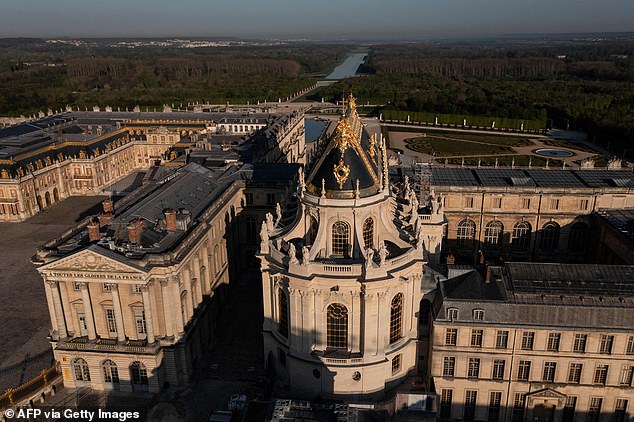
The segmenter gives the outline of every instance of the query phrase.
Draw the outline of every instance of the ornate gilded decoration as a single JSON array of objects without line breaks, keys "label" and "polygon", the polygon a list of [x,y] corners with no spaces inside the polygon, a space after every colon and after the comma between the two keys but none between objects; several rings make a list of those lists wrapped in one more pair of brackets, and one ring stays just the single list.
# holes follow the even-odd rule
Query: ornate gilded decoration
[{"label": "ornate gilded decoration", "polygon": [[375,135],[373,134],[371,134],[369,138],[369,153],[372,159],[375,159],[376,152],[375,145]]},{"label": "ornate gilded decoration", "polygon": [[350,93],[348,99],[348,108],[352,110],[356,110],[356,99],[353,97],[352,93]]},{"label": "ornate gilded decoration", "polygon": [[350,171],[350,167],[343,162],[343,159],[340,159],[339,163],[333,167],[334,175],[341,190],[343,188],[343,184],[347,181]]},{"label": "ornate gilded decoration", "polygon": [[340,151],[342,156],[347,148],[351,147],[358,142],[350,126],[345,118],[341,117],[335,130],[335,134],[334,141],[335,145]]}]

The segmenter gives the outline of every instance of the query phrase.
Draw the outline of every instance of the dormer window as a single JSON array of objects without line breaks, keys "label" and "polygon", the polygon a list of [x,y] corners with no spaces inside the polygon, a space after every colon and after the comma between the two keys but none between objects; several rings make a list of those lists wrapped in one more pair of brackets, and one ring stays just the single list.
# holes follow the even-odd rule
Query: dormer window
[{"label": "dormer window", "polygon": [[484,319],[484,310],[480,309],[474,309],[473,312],[473,319],[476,321],[483,321]]},{"label": "dormer window", "polygon": [[447,311],[447,319],[450,320],[457,320],[458,318],[459,313],[457,308],[448,308]]}]

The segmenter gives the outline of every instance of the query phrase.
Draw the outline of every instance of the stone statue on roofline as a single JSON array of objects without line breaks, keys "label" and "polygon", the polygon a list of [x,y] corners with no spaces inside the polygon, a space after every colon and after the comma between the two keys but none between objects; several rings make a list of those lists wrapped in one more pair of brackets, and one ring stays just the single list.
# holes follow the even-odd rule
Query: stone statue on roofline
[{"label": "stone statue on roofline", "polygon": [[289,254],[289,264],[298,264],[299,262],[297,258],[297,254],[295,245],[293,243],[289,243],[288,256]]}]

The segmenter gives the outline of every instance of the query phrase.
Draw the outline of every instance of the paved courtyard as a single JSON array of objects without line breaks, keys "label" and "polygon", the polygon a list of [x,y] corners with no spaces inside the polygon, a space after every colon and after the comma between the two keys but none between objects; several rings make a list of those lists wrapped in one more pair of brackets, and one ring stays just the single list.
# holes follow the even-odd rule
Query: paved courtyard
[{"label": "paved courtyard", "polygon": [[19,223],[0,223],[0,244],[2,269],[0,273],[0,318],[2,322],[0,326],[0,391],[28,380],[45,368],[50,367],[52,356],[49,344],[46,339],[50,325],[47,304],[42,281],[30,260],[39,246],[59,235],[85,217],[100,210],[101,195],[91,197],[72,197],[62,201],[25,222]]}]

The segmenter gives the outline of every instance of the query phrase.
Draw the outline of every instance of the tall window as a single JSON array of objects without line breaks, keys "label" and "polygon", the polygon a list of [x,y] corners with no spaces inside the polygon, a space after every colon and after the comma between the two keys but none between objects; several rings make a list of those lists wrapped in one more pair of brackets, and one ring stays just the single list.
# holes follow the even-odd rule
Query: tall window
[{"label": "tall window", "polygon": [[473,319],[477,321],[481,321],[484,320],[484,310],[480,309],[474,309],[473,312]]},{"label": "tall window", "polygon": [[447,319],[453,321],[458,319],[458,309],[456,308],[448,308],[447,311]]},{"label": "tall window", "polygon": [[501,246],[502,242],[503,228],[503,224],[499,221],[495,220],[488,223],[485,227],[485,231],[484,236],[485,246],[492,247],[497,247]]},{"label": "tall window", "polygon": [[549,333],[549,335],[547,345],[547,350],[550,351],[559,351],[559,347],[560,343],[561,335],[560,333]]},{"label": "tall window", "polygon": [[348,310],[344,305],[336,303],[330,305],[327,310],[327,347],[334,349],[347,349],[348,331]]},{"label": "tall window", "polygon": [[446,331],[445,345],[454,346],[458,345],[457,344],[457,334],[458,330],[455,328],[447,328]]},{"label": "tall window", "polygon": [[562,422],[573,422],[574,420],[576,407],[577,397],[575,396],[567,396],[566,399],[563,410]]},{"label": "tall window", "polygon": [[402,355],[400,354],[397,355],[393,357],[391,364],[392,362],[392,375],[394,375],[399,372],[400,372],[401,366]]},{"label": "tall window", "polygon": [[119,384],[119,378],[117,365],[111,360],[107,360],[102,363],[102,371],[104,378],[104,382],[106,383]]},{"label": "tall window", "polygon": [[555,378],[556,368],[556,362],[544,362],[544,367],[542,380],[545,382],[554,382]]},{"label": "tall window", "polygon": [[477,390],[466,390],[465,394],[465,398],[464,411],[463,420],[468,421],[473,421],[474,419],[476,406],[477,396]]},{"label": "tall window", "polygon": [[524,411],[525,407],[526,397],[525,393],[515,393],[514,400],[512,422],[522,422],[524,419]]},{"label": "tall window", "polygon": [[534,338],[535,333],[533,332],[523,332],[522,338],[522,342],[521,346],[522,350],[533,350]]},{"label": "tall window", "polygon": [[476,226],[474,222],[470,220],[463,220],[458,224],[457,228],[457,232],[456,236],[458,247],[465,248],[472,247],[474,242]]},{"label": "tall window", "polygon": [[143,363],[136,361],[138,362],[133,362],[130,366],[131,383],[134,385],[148,385],[148,380],[147,369]]},{"label": "tall window", "polygon": [[288,339],[289,324],[288,313],[288,302],[286,294],[280,289],[278,292],[279,315],[278,322],[278,330],[279,334]]},{"label": "tall window", "polygon": [[494,360],[492,375],[492,378],[497,380],[501,380],[504,378],[505,366],[505,360],[496,360],[498,359]]},{"label": "tall window", "polygon": [[554,222],[550,222],[543,225],[542,230],[540,243],[540,247],[543,251],[552,252],[556,250],[559,244],[560,226]]},{"label": "tall window", "polygon": [[142,309],[134,309],[135,324],[137,332],[138,335],[140,339],[145,339],[147,334],[146,329],[146,324],[144,310]]},{"label": "tall window", "polygon": [[88,382],[91,380],[89,368],[87,363],[84,359],[78,358],[73,361],[73,367],[75,375],[75,380],[80,381]]},{"label": "tall window", "polygon": [[402,336],[402,321],[403,299],[403,293],[399,293],[394,296],[391,303],[390,320],[390,344],[391,344],[399,340]]},{"label": "tall window", "polygon": [[580,253],[584,252],[586,249],[590,231],[587,225],[581,222],[576,222],[578,223],[573,224],[570,230],[568,245],[568,248],[571,252]]},{"label": "tall window", "polygon": [[451,409],[453,393],[453,390],[449,389],[442,389],[441,392],[440,415],[440,419],[443,420],[450,419],[451,415]]},{"label": "tall window", "polygon": [[575,336],[573,346],[573,351],[579,353],[585,353],[586,349],[587,339],[587,334],[575,334]]},{"label": "tall window", "polygon": [[615,407],[614,416],[613,420],[616,422],[622,422],[626,421],[627,413],[628,400],[626,399],[617,399],[615,403]]},{"label": "tall window", "polygon": [[614,336],[610,335],[603,335],[601,336],[600,347],[600,353],[605,354],[611,354],[614,340]]},{"label": "tall window", "polygon": [[513,228],[512,232],[512,236],[511,247],[515,250],[520,251],[524,250],[528,250],[530,246],[531,234],[531,227],[530,223],[526,222],[518,222]]},{"label": "tall window", "polygon": [[340,221],[333,224],[332,229],[332,254],[336,257],[349,257],[348,245],[350,244],[349,238],[350,236],[350,228],[348,224],[344,222]]},{"label": "tall window", "polygon": [[571,363],[569,369],[568,382],[571,383],[576,383],[576,384],[580,383],[583,365],[579,363]]},{"label": "tall window", "polygon": [[455,372],[455,357],[444,357],[443,364],[443,376],[446,377],[453,377]]},{"label": "tall window", "polygon": [[605,385],[607,380],[608,369],[608,365],[597,365],[595,371],[594,379],[594,383],[597,384]]},{"label": "tall window", "polygon": [[107,309],[105,310],[106,314],[106,323],[108,330],[110,336],[116,336],[117,334],[117,328],[115,314],[113,309]]},{"label": "tall window", "polygon": [[509,332],[507,331],[497,331],[496,340],[496,348],[499,349],[506,349],[508,345],[508,340]]},{"label": "tall window", "polygon": [[625,365],[622,369],[619,380],[619,384],[625,386],[632,386],[632,384],[634,373],[634,366],[630,365]]},{"label": "tall window", "polygon": [[490,399],[488,413],[488,421],[498,421],[500,416],[501,403],[502,393],[500,392],[490,392]]},{"label": "tall window", "polygon": [[633,355],[634,353],[634,336],[629,336],[626,348],[626,354],[631,355]]},{"label": "tall window", "polygon": [[590,399],[590,404],[588,410],[588,417],[586,420],[590,422],[594,422],[599,421],[602,405],[602,398],[594,397]]},{"label": "tall window", "polygon": [[531,365],[531,361],[526,361],[522,360],[520,361],[519,362],[518,369],[518,373],[517,377],[519,381],[528,381],[530,376]]},{"label": "tall window", "polygon": [[365,245],[365,248],[373,248],[374,246],[373,240],[374,236],[374,220],[371,218],[367,218],[364,223],[363,226],[363,237]]},{"label": "tall window", "polygon": [[468,363],[468,377],[471,378],[478,378],[479,376],[480,363],[480,359],[478,358],[469,358]]},{"label": "tall window", "polygon": [[470,345],[473,347],[482,347],[483,335],[483,330],[481,329],[472,329],[471,336],[471,340]]}]

